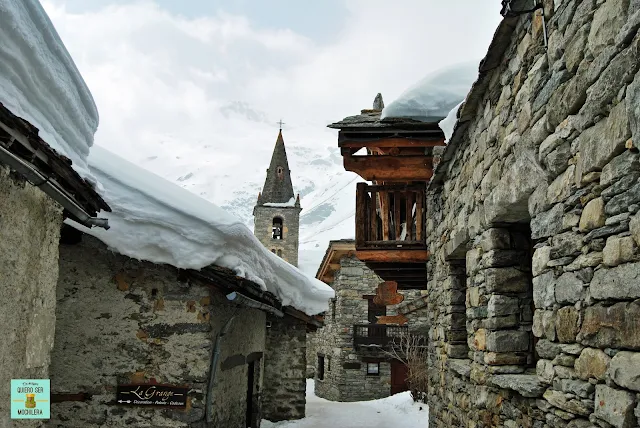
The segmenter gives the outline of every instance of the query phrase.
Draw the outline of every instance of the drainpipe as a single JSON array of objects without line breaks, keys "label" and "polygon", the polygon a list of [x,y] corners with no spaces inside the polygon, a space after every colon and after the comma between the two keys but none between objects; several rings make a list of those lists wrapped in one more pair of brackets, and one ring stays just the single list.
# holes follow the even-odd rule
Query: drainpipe
[{"label": "drainpipe", "polygon": [[206,402],[206,419],[207,423],[213,423],[213,387],[215,382],[217,367],[220,355],[220,351],[221,339],[228,331],[233,320],[237,314],[237,310],[227,321],[217,335],[214,346],[210,368],[209,383],[207,389]]},{"label": "drainpipe", "polygon": [[[237,310],[225,323],[218,334],[215,341],[211,360],[209,381],[207,389],[206,401],[206,408],[205,410],[207,423],[213,423],[213,389],[216,377],[218,363],[220,356],[221,341],[223,336],[227,333],[233,320],[237,314]],[[242,306],[248,307],[265,311],[279,317],[285,316],[282,311],[238,293],[235,291],[226,295],[228,300]]]},{"label": "drainpipe", "polygon": [[79,223],[89,228],[95,226],[109,230],[108,220],[103,218],[93,218],[69,196],[63,189],[59,188],[57,184],[41,174],[30,165],[0,145],[0,160],[14,170],[18,172],[22,175],[35,186],[39,188],[46,194],[56,201],[75,217]]}]

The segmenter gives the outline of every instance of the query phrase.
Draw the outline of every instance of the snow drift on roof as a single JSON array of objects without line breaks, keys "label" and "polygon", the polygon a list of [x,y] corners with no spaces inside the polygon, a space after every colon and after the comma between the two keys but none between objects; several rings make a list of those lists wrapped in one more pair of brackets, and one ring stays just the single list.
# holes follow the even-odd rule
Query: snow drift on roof
[{"label": "snow drift on roof", "polygon": [[439,126],[445,135],[445,141],[448,142],[451,138],[453,134],[455,126],[457,122],[457,114],[464,101],[462,101],[454,107],[447,115],[443,120],[438,123]]},{"label": "snow drift on roof", "polygon": [[263,206],[268,207],[278,207],[282,208],[291,207],[295,207],[295,203],[296,201],[294,197],[292,197],[288,202],[280,203],[264,203]]},{"label": "snow drift on roof", "polygon": [[55,29],[38,0],[0,0],[0,101],[14,114],[26,120],[39,129],[41,138],[59,153],[71,159],[75,170],[83,177],[92,181],[86,161],[98,124],[98,112],[91,94]]},{"label": "snow drift on roof", "polygon": [[448,67],[431,73],[415,85],[401,94],[400,97],[385,107],[380,118],[404,117],[420,120],[436,117],[440,119],[445,118],[454,106],[460,103],[466,96],[478,76],[478,67],[479,61],[471,61]]},{"label": "snow drift on roof", "polygon": [[266,249],[243,223],[217,206],[162,178],[127,161],[99,146],[94,146],[89,157],[91,171],[104,187],[103,196],[112,209],[112,213],[100,212],[101,216],[108,218],[111,227],[108,231],[96,228],[89,230],[77,224],[69,224],[96,237],[121,254],[137,259],[166,264],[185,269],[199,269],[213,264],[231,269],[238,275],[258,284],[264,289],[276,295],[284,305],[292,306],[310,315],[328,310],[328,302],[334,295],[333,290],[322,282],[303,273]]}]

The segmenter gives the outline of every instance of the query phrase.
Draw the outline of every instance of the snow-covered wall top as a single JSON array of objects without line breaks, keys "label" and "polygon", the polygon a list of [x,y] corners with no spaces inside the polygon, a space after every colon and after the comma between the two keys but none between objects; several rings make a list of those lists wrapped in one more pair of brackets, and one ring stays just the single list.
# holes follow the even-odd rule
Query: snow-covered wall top
[{"label": "snow-covered wall top", "polygon": [[457,122],[457,116],[458,112],[464,101],[461,102],[451,109],[447,115],[443,120],[439,122],[439,126],[445,135],[445,141],[448,142],[451,138],[453,134],[455,126]]},{"label": "snow-covered wall top", "polygon": [[89,168],[103,186],[103,196],[112,209],[112,213],[100,212],[101,216],[108,218],[111,228],[107,230],[97,228],[89,229],[67,220],[69,224],[100,239],[115,251],[133,258],[170,265],[185,269],[199,269],[213,264],[231,269],[238,275],[259,284],[262,288],[275,294],[284,305],[292,306],[310,315],[328,310],[328,300],[334,297],[334,291],[326,284],[305,274],[266,249],[243,223],[217,206],[162,178],[127,161],[99,146],[94,146],[89,157]]},{"label": "snow-covered wall top", "polygon": [[446,117],[453,107],[463,101],[478,76],[479,61],[471,61],[444,68],[429,74],[422,80],[404,92],[394,101],[386,106],[382,111],[381,118],[406,117],[421,120],[440,120]]},{"label": "snow-covered wall top", "polygon": [[39,129],[41,138],[54,149],[72,160],[74,169],[83,177],[92,181],[86,161],[98,124],[98,112],[91,94],[50,20],[38,0],[0,0],[0,101],[14,114],[27,120]]}]

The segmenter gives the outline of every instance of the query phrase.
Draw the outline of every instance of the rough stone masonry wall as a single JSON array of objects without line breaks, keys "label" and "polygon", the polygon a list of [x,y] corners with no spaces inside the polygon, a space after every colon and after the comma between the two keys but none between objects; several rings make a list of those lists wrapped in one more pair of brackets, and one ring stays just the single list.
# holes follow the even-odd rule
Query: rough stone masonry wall
[{"label": "rough stone masonry wall", "polygon": [[[61,208],[40,190],[9,173],[9,169],[0,164],[0,323],[3,327],[0,342],[0,427],[7,428],[18,424],[10,420],[10,380],[30,378],[45,379],[49,377],[50,352],[53,346],[55,319],[55,292],[58,275],[58,241],[62,219]],[[20,421],[20,427],[41,427],[41,421]]]},{"label": "rough stone masonry wall", "polygon": [[[178,271],[170,266],[141,262],[109,251],[103,243],[84,234],[80,244],[60,246],[60,275],[57,292],[57,318],[55,344],[52,355],[51,374],[52,392],[60,394],[86,393],[91,395],[91,400],[80,402],[65,402],[52,405],[51,420],[46,426],[66,428],[119,427],[124,426],[147,427],[204,427],[204,409],[213,342],[216,334],[236,310],[221,294],[202,286],[178,280]],[[230,358],[264,351],[265,335],[265,316],[260,310],[240,309],[221,343],[221,353],[214,391],[214,427],[244,427],[247,391],[247,364],[229,364]],[[190,386],[188,410],[145,409],[118,405],[114,402],[117,384],[153,382]]]},{"label": "rough stone masonry wall", "polygon": [[[640,250],[640,161],[637,147],[640,140],[640,2],[636,0],[545,0],[550,49],[544,51],[541,17],[520,16],[499,67],[490,72],[484,95],[467,127],[459,127],[464,137],[447,167],[444,185],[429,188],[428,243],[433,255],[429,263],[430,365],[429,405],[431,427],[465,426],[546,427],[632,427],[640,425]],[[447,331],[459,331],[466,323],[468,354],[458,334],[449,336]],[[530,264],[523,258],[529,237],[535,250]],[[537,354],[533,354],[527,334],[531,330]],[[528,304],[529,298],[535,303],[532,324]]]},{"label": "rough stone masonry wall", "polygon": [[[254,225],[254,234],[267,249],[277,251],[282,249],[282,259],[297,267],[298,263],[299,233],[299,222],[300,208],[279,208],[273,207],[257,206],[255,210]],[[283,221],[283,240],[278,240],[272,239],[272,231],[273,221],[275,217],[280,217]]]},{"label": "rough stone masonry wall", "polygon": [[304,418],[306,401],[306,327],[306,323],[290,316],[281,318],[270,315],[266,318],[271,322],[271,327],[267,329],[264,378],[263,417],[270,421],[292,420]]},{"label": "rough stone masonry wall", "polygon": [[[388,355],[379,351],[367,352],[363,349],[355,349],[353,343],[353,324],[368,324],[368,302],[362,296],[375,294],[377,286],[383,281],[362,262],[355,258],[343,257],[340,262],[341,266],[335,275],[335,280],[331,285],[336,292],[335,313],[335,320],[331,307],[325,316],[325,326],[314,334],[312,347],[317,351],[313,357],[313,364],[317,364],[317,353],[322,354],[325,358],[324,380],[318,380],[316,366],[316,394],[320,397],[336,401],[360,401],[386,397],[390,395],[391,372]],[[426,312],[419,310],[408,316],[410,330],[424,332],[427,319]],[[380,376],[368,376],[366,362],[367,358],[380,361]],[[404,303],[419,297],[422,293],[418,290],[404,290],[400,292],[406,297]],[[397,315],[397,305],[387,307],[387,315]],[[329,358],[331,361],[329,370]]]}]

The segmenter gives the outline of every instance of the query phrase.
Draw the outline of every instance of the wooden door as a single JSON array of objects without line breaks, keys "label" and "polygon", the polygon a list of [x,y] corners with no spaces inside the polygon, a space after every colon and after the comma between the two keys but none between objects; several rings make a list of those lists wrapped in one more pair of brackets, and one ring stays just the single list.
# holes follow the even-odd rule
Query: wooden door
[{"label": "wooden door", "polygon": [[407,366],[403,363],[397,360],[392,360],[390,364],[391,366],[391,395],[399,393],[408,390],[407,377],[408,371]]}]

